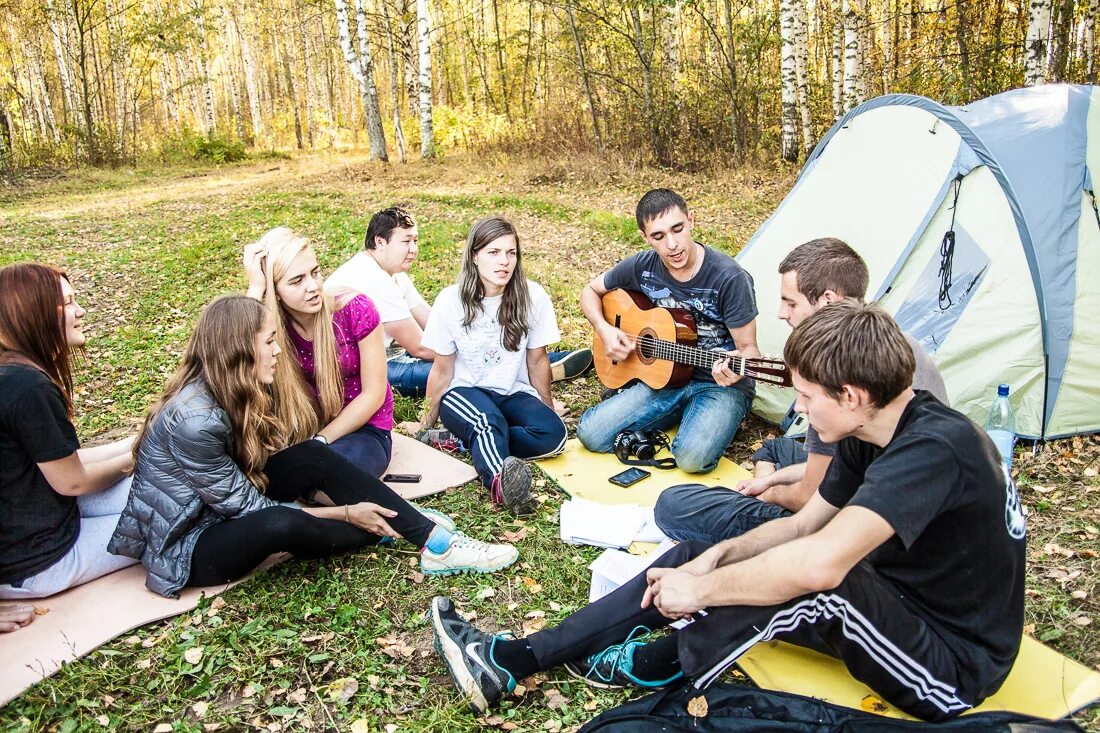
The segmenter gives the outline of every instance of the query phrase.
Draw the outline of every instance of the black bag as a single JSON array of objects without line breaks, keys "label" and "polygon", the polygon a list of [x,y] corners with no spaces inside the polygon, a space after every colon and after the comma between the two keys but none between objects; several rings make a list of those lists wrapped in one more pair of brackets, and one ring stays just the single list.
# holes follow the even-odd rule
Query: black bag
[{"label": "black bag", "polygon": [[[894,719],[831,704],[808,697],[719,682],[701,693],[689,684],[666,689],[626,703],[603,713],[584,726],[578,733],[725,733],[729,731],[767,733],[905,733],[919,730],[940,729],[960,733],[1036,733],[1050,731],[1082,731],[1080,727],[1068,720],[1049,721],[1013,713],[995,712],[968,715],[937,724]],[[689,701],[700,694],[706,697],[707,713],[706,717],[694,717],[686,711]]]}]

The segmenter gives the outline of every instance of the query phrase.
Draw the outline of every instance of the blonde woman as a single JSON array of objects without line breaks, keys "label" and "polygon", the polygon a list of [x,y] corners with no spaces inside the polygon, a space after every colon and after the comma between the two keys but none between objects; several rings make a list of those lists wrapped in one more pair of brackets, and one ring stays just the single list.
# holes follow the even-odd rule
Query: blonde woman
[{"label": "blonde woman", "polygon": [[[134,447],[136,470],[128,502],[108,547],[110,552],[141,560],[148,571],[146,586],[163,596],[176,597],[182,587],[219,585],[247,575],[273,552],[288,552],[300,558],[328,557],[378,543],[384,537],[401,537],[421,547],[421,570],[427,574],[444,575],[463,572],[492,572],[511,565],[519,555],[514,546],[479,543],[456,530],[451,519],[435,512],[435,522],[378,481],[316,440],[287,445],[287,430],[274,411],[268,388],[279,373],[276,319],[256,300],[243,296],[222,296],[205,307],[177,369],[159,401],[149,410]],[[323,492],[335,506],[304,508],[293,502],[314,490]]]},{"label": "blonde woman", "polygon": [[391,459],[394,400],[387,378],[383,328],[375,305],[367,296],[351,291],[339,292],[335,298],[325,295],[315,252],[309,240],[282,226],[268,231],[258,242],[245,246],[244,265],[249,281],[248,296],[261,300],[276,320],[276,339],[281,349],[293,356],[294,363],[277,373],[273,388],[278,417],[290,430],[290,442],[312,439],[331,445],[333,450],[376,477],[383,474]]}]

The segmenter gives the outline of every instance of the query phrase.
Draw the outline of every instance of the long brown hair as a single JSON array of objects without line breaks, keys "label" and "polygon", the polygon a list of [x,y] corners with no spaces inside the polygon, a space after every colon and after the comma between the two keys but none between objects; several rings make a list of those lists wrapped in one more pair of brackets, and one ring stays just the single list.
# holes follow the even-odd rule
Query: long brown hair
[{"label": "long brown hair", "polygon": [[[344,407],[343,383],[338,364],[332,318],[334,308],[332,298],[322,292],[322,307],[315,317],[311,339],[314,355],[314,379],[319,395],[318,403],[314,403],[307,386],[304,374],[296,361],[277,370],[273,390],[277,414],[289,431],[291,442],[298,442],[310,438],[321,426],[331,421]],[[266,245],[267,254],[265,266],[266,286],[264,305],[276,320],[276,339],[281,349],[289,355],[297,353],[297,349],[289,336],[290,315],[276,298],[276,285],[285,275],[292,261],[301,253],[312,248],[310,241],[286,227],[279,227],[266,232],[259,242]]]},{"label": "long brown hair", "polygon": [[255,339],[264,324],[266,310],[258,301],[243,295],[220,296],[205,307],[187,343],[179,366],[166,383],[162,396],[149,410],[134,445],[135,462],[142,441],[151,423],[168,402],[188,384],[201,378],[213,399],[228,415],[233,437],[233,458],[251,482],[262,491],[267,483],[263,468],[271,454],[287,446],[286,431],[275,413],[271,395],[255,376]]},{"label": "long brown hair", "polygon": [[515,227],[503,217],[488,217],[475,222],[468,235],[463,255],[459,283],[460,296],[464,312],[463,327],[468,328],[483,308],[484,290],[474,259],[475,254],[502,236],[513,235],[516,243],[516,264],[509,281],[505,287],[497,318],[502,328],[502,343],[508,351],[519,351],[521,341],[530,328],[529,318],[531,303],[527,280],[523,271],[520,241]]},{"label": "long brown hair", "polygon": [[61,278],[68,279],[66,274],[49,266],[33,263],[18,263],[0,268],[0,364],[19,363],[36,368],[46,374],[62,393],[69,418],[72,419],[72,400],[73,386],[71,366],[71,349],[68,345],[65,332],[64,298],[62,293]]}]

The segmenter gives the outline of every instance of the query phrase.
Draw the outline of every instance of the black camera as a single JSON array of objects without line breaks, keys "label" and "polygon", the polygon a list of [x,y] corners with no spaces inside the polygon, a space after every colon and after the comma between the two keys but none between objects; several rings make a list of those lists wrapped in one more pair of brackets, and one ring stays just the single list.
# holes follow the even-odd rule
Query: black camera
[{"label": "black camera", "polygon": [[645,465],[665,469],[674,468],[676,464],[673,458],[656,459],[656,455],[662,450],[669,447],[670,442],[667,436],[662,432],[654,430],[624,430],[616,435],[614,442],[614,453],[620,462],[627,465]]}]

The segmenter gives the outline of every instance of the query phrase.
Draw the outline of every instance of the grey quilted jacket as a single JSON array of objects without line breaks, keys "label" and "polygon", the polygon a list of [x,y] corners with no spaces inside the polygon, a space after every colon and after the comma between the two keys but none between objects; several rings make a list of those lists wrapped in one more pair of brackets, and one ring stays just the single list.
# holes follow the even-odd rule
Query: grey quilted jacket
[{"label": "grey quilted jacket", "polygon": [[112,553],[140,559],[147,571],[146,587],[161,595],[176,598],[190,575],[192,554],[200,532],[211,525],[278,504],[260,493],[232,459],[232,430],[227,414],[213,399],[200,379],[185,387],[162,408],[149,427],[139,448],[135,473],[128,502],[108,547]]}]

